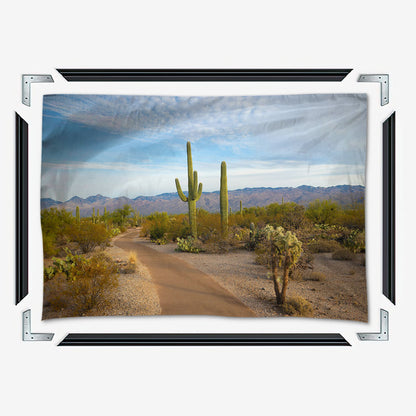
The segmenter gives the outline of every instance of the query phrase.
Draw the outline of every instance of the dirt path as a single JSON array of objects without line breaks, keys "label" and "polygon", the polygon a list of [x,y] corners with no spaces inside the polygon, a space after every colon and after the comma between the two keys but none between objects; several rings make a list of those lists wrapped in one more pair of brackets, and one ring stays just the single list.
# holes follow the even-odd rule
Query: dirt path
[{"label": "dirt path", "polygon": [[210,315],[252,317],[256,315],[239,300],[213,280],[210,276],[187,263],[168,254],[162,253],[142,243],[138,231],[131,231],[114,241],[114,245],[129,251],[135,251],[139,259],[149,270],[158,291],[162,315]]}]

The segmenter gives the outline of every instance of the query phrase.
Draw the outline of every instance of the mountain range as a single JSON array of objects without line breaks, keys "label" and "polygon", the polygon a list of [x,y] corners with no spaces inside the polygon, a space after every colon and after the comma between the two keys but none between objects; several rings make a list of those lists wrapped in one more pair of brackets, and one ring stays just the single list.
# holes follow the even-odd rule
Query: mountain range
[{"label": "mountain range", "polygon": [[[281,202],[283,197],[284,202],[295,202],[302,205],[306,205],[315,199],[330,199],[344,206],[364,202],[365,194],[365,187],[360,185],[340,185],[328,187],[316,187],[303,185],[298,187],[258,188],[247,188],[228,191],[229,197],[229,205],[233,211],[239,210],[239,201],[242,201],[243,207],[264,206],[276,202]],[[133,199],[125,197],[110,198],[99,194],[85,198],[75,196],[66,201],[57,201],[50,198],[41,198],[41,209],[53,207],[69,210],[75,214],[76,207],[79,206],[81,216],[91,216],[92,208],[99,209],[100,213],[104,213],[104,206],[109,213],[128,204],[145,216],[155,211],[171,213],[187,213],[187,204],[181,201],[176,192],[150,196],[138,196]],[[201,197],[196,206],[211,212],[219,212],[219,191],[201,193]]]}]

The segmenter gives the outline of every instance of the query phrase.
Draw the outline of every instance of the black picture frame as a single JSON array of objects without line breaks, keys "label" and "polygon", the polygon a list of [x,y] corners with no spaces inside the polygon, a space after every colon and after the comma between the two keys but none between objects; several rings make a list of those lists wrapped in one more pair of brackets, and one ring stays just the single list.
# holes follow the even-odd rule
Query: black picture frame
[{"label": "black picture frame", "polygon": [[29,189],[28,180],[28,123],[17,113],[15,113],[15,123],[16,169],[15,173],[16,187],[16,192],[15,196],[16,204],[16,244],[15,248],[16,252],[16,261],[15,265],[16,269],[15,280],[15,304],[17,305],[28,293],[28,256],[29,252],[28,247],[28,193]]},{"label": "black picture frame", "polygon": [[396,278],[395,273],[396,261],[395,222],[395,204],[395,148],[396,144],[395,131],[396,117],[395,112],[383,123],[383,244],[383,293],[394,305],[396,302]]}]

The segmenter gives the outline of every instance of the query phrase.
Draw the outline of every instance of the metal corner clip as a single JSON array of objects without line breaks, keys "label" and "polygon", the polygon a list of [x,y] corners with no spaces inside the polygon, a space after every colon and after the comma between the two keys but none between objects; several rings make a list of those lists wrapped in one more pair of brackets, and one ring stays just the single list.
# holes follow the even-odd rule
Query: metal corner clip
[{"label": "metal corner clip", "polygon": [[52,76],[48,74],[43,75],[27,74],[23,74],[22,77],[22,103],[28,106],[32,105],[31,104],[31,83],[49,83],[54,82]]}]

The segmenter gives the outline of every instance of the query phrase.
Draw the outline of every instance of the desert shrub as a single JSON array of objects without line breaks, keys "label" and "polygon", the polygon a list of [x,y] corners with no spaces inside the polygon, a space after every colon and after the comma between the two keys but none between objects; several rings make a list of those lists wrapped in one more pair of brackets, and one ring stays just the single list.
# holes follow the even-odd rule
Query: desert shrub
[{"label": "desert shrub", "polygon": [[[67,291],[69,283],[63,276],[58,276],[53,279],[44,282],[44,303],[43,301],[45,307],[51,307],[53,310],[62,312],[69,309],[70,309],[71,299],[66,296]],[[63,316],[68,315],[64,313]]]},{"label": "desert shrub", "polygon": [[48,258],[54,256],[58,255],[59,251],[60,251],[56,241],[56,239],[53,235],[49,235],[45,233],[43,233],[43,250],[44,256]]},{"label": "desert shrub", "polygon": [[309,242],[308,247],[309,251],[312,253],[324,253],[333,252],[340,249],[342,247],[341,246],[337,241],[333,240],[324,239],[320,238],[320,239],[313,240]]},{"label": "desert shrub", "polygon": [[337,217],[340,211],[340,209],[337,203],[330,200],[326,200],[320,201],[319,199],[310,203],[306,209],[305,216],[313,222],[317,224],[333,224]]},{"label": "desert shrub", "polygon": [[351,208],[347,208],[342,211],[337,218],[337,222],[341,225],[351,229],[355,229],[364,230],[365,226],[365,208],[364,204],[357,204]]},{"label": "desert shrub", "polygon": [[73,256],[69,255],[61,262],[55,261],[51,268],[55,267],[55,272],[52,278],[45,283],[45,303],[50,305],[55,309],[68,308],[78,315],[84,313],[97,306],[106,306],[108,293],[117,286],[118,282],[116,275],[117,268],[112,259],[103,253],[98,253],[89,258],[82,255]]},{"label": "desert shrub", "polygon": [[75,222],[75,218],[73,217],[71,212],[65,210],[52,207],[53,208],[42,210],[41,215],[42,232],[44,256],[47,257],[51,257],[59,254],[61,247],[67,243],[67,234],[68,228],[72,226]]},{"label": "desert shrub", "polygon": [[169,232],[170,226],[169,215],[165,212],[160,213],[158,212],[154,212],[145,219],[142,225],[142,236],[148,236],[154,242],[161,239],[166,238],[166,234]]},{"label": "desert shrub", "polygon": [[324,273],[316,271],[310,271],[306,273],[305,273],[303,277],[304,280],[317,281],[324,281],[326,280],[326,276]]},{"label": "desert shrub", "polygon": [[110,214],[107,214],[108,218],[110,218],[113,224],[117,225],[118,227],[122,227],[126,225],[128,221],[130,215],[134,213],[134,212],[131,206],[127,204],[126,203],[123,207],[115,210]]},{"label": "desert shrub", "polygon": [[350,234],[346,237],[344,244],[346,247],[350,249],[353,253],[357,253],[365,251],[365,233],[362,231],[357,230],[359,229],[354,229],[356,230],[352,230]]},{"label": "desert shrub", "polygon": [[284,305],[282,305],[283,312],[287,315],[292,316],[313,317],[313,312],[312,305],[307,300],[300,296],[296,296],[288,299]]},{"label": "desert shrub", "polygon": [[300,296],[295,296],[297,297],[292,297],[286,300],[286,301],[282,306],[283,312],[288,315],[292,316],[311,317],[313,316],[313,309],[311,303],[307,301],[307,300]]},{"label": "desert shrub", "polygon": [[191,234],[188,218],[186,214],[177,214],[179,215],[174,215],[169,218],[169,227],[167,233],[167,239],[171,241],[176,241],[177,238],[185,238]]},{"label": "desert shrub", "polygon": [[350,250],[349,250],[345,248],[342,248],[336,251],[332,254],[332,258],[335,260],[351,260],[353,259],[353,255]]},{"label": "desert shrub", "polygon": [[[203,242],[215,241],[221,237],[221,221],[219,213],[210,213],[204,210],[198,209],[197,212],[197,220],[198,234],[200,238]],[[229,228],[231,225],[231,221],[229,217]]]},{"label": "desert shrub", "polygon": [[105,306],[107,302],[106,296],[109,291],[118,285],[117,277],[114,275],[117,271],[116,265],[108,256],[103,253],[99,253],[88,259],[82,256],[76,257],[74,266],[70,272],[69,283],[66,294],[72,298],[72,304],[77,313],[85,312],[97,306]]},{"label": "desert shrub", "polygon": [[84,254],[92,251],[98,246],[104,247],[110,241],[110,236],[103,224],[96,224],[88,222],[83,222],[79,224],[74,224],[68,231],[68,235],[71,241],[78,243],[80,248]]},{"label": "desert shrub", "polygon": [[196,241],[192,236],[188,236],[188,237],[184,239],[180,238],[177,238],[177,246],[176,251],[185,252],[195,253],[199,253],[201,250]]},{"label": "desert shrub", "polygon": [[305,216],[305,208],[303,205],[299,205],[293,202],[279,204],[275,203],[271,204],[266,207],[266,221],[275,227],[280,226],[286,229],[291,230],[296,230],[304,226],[304,225],[307,220]]}]

